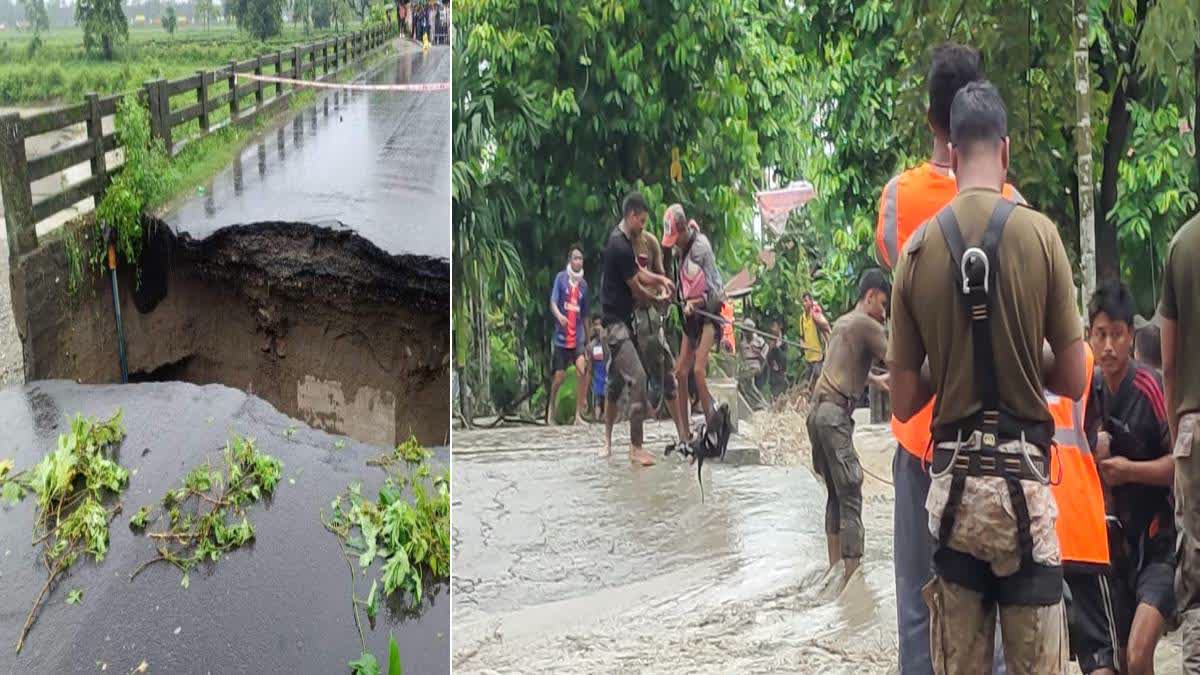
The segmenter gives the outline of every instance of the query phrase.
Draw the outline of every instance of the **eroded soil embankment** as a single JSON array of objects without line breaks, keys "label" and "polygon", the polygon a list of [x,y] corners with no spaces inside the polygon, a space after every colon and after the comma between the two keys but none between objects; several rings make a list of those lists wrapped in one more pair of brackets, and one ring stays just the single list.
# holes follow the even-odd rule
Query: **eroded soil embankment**
[{"label": "eroded soil embankment", "polygon": [[[202,240],[174,236],[165,225],[151,221],[139,271],[127,266],[117,271],[131,380],[180,380],[200,384],[221,383],[261,396],[282,411],[320,428],[384,446],[414,434],[425,443],[445,443],[448,435],[449,359],[449,267],[447,261],[416,256],[391,256],[357,234],[300,223],[261,223],[225,228]],[[68,292],[66,245],[56,237],[19,261],[12,271],[14,313],[24,349],[26,380],[65,378],[91,383],[120,381],[116,333],[108,275],[91,274],[81,291]]]}]

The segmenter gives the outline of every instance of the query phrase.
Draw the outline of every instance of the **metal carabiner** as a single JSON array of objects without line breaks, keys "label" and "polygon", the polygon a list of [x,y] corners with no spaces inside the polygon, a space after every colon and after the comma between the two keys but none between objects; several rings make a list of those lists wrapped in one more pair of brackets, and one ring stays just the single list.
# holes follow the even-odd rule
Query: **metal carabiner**
[{"label": "metal carabiner", "polygon": [[966,295],[971,292],[970,281],[967,274],[967,264],[973,260],[973,255],[977,255],[983,262],[983,289],[985,294],[989,292],[990,263],[986,254],[983,250],[977,247],[973,247],[966,250],[963,255],[960,264],[960,272],[963,284],[963,294]]},{"label": "metal carabiner", "polygon": [[1050,481],[1049,476],[1043,474],[1037,468],[1031,457],[1031,455],[1026,448],[1025,432],[1021,431],[1020,449],[1025,461],[1029,467],[1030,471],[1041,485],[1049,485]]}]

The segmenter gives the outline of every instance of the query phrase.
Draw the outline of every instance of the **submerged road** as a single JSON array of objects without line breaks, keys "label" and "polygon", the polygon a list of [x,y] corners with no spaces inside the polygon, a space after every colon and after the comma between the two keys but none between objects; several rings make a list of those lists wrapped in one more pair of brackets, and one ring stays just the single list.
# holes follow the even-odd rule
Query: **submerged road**
[{"label": "submerged road", "polygon": [[[0,459],[14,459],[17,470],[28,469],[51,450],[75,413],[106,418],[120,407],[127,434],[117,457],[132,476],[122,498],[124,511],[111,522],[109,553],[101,563],[82,559],[51,592],[19,656],[13,650],[28,610],[46,579],[38,547],[31,545],[37,497],[29,495],[15,507],[0,505],[0,673],[131,673],[144,660],[152,673],[344,673],[362,651],[351,611],[351,573],[335,539],[321,524],[321,511],[352,482],[361,482],[363,494],[374,497],[386,474],[365,463],[381,449],[314,430],[285,416],[260,399],[223,386],[174,383],[96,386],[55,381],[0,389],[0,414],[6,433]],[[169,565],[152,565],[131,582],[128,576],[155,553],[150,540],[131,531],[128,521],[140,506],[152,504],[206,458],[220,464],[219,452],[232,432],[256,438],[258,449],[283,461],[283,476],[272,497],[245,509],[256,535],[251,544],[192,571],[189,589],[180,587],[181,574]],[[389,633],[396,637],[406,673],[448,673],[450,609],[445,583],[427,592],[422,609],[413,614],[396,598],[381,606],[374,630],[360,610],[367,647],[385,664]],[[366,598],[371,579],[379,577],[378,565],[356,581],[358,598]],[[66,604],[68,592],[77,588],[84,592],[80,605]],[[435,455],[434,465],[445,467],[449,455],[444,448]]]},{"label": "submerged road", "polygon": [[[200,239],[225,226],[266,222],[299,222],[353,230],[392,256],[411,254],[450,259],[451,146],[450,92],[318,91],[316,102],[252,143],[202,191],[171,209],[164,218],[175,231]],[[374,84],[448,82],[451,76],[450,47],[433,47],[427,54],[406,41],[397,41],[400,50],[355,81]]]},{"label": "submerged road", "polygon": [[[600,425],[584,427],[528,428],[455,433],[453,481],[454,636],[453,665],[456,673],[646,672],[679,673],[777,672],[888,673],[895,658],[894,587],[890,559],[872,550],[859,574],[841,594],[828,581],[823,525],[824,490],[805,465],[705,464],[705,499],[702,503],[694,468],[672,457],[649,469],[633,468],[621,452],[603,460],[595,455],[603,440]],[[647,446],[658,455],[673,429],[667,422],[649,425]],[[873,523],[878,538],[886,516]],[[744,446],[747,439],[735,437],[731,443]]]}]

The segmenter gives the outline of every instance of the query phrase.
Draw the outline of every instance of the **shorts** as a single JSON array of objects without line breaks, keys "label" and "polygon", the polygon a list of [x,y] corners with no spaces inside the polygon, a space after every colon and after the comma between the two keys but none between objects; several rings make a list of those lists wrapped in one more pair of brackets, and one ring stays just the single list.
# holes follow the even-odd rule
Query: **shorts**
[{"label": "shorts", "polygon": [[676,399],[676,382],[671,372],[674,356],[666,342],[662,327],[661,315],[655,307],[638,307],[634,312],[636,327],[636,340],[643,364],[651,381],[659,380],[665,399],[669,401]]},{"label": "shorts", "polygon": [[814,470],[824,481],[827,492],[825,519],[826,534],[840,536],[841,554],[843,558],[861,558],[863,554],[864,532],[862,517],[862,495],[863,471],[853,444],[854,421],[845,408],[828,401],[819,401],[811,410],[806,421],[812,452]]},{"label": "shorts", "polygon": [[554,349],[552,361],[552,372],[560,372],[565,371],[570,367],[574,365],[576,361],[583,353],[577,348],[569,348],[556,345]]},{"label": "shorts", "polygon": [[722,324],[714,319],[697,315],[693,315],[684,318],[684,332],[689,344],[693,349],[697,349],[702,336],[705,325],[712,325],[714,328],[714,339],[719,336],[722,328]]},{"label": "shorts", "polygon": [[606,326],[609,355],[606,367],[606,400],[610,403],[618,402],[626,387],[630,388],[631,400],[636,397],[645,397],[646,376],[639,353],[634,342],[629,326],[619,321]]},{"label": "shorts", "polygon": [[1121,640],[1116,633],[1116,621],[1110,582],[1104,573],[1063,573],[1068,597],[1067,610],[1071,654],[1077,660],[1081,672],[1086,675],[1104,668],[1117,670],[1115,645],[1121,644]]},{"label": "shorts", "polygon": [[1068,612],[1072,652],[1077,656],[1081,671],[1086,674],[1106,667],[1116,669],[1115,648],[1127,645],[1137,606],[1144,603],[1153,607],[1169,622],[1175,613],[1175,568],[1169,547],[1159,547],[1139,569],[1134,569],[1125,561],[1116,559],[1109,574],[1063,574],[1072,596]]}]

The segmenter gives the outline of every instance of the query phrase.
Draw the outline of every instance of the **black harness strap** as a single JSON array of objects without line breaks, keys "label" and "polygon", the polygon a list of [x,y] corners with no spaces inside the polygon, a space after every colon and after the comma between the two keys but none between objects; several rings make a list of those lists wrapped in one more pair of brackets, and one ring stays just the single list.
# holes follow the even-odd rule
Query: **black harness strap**
[{"label": "black harness strap", "polygon": [[[1001,197],[993,209],[979,247],[968,248],[963,239],[955,214],[949,205],[935,216],[949,250],[953,266],[952,277],[957,287],[961,284],[961,297],[972,325],[974,376],[982,408],[978,430],[981,435],[980,448],[970,451],[978,454],[978,460],[957,463],[952,469],[952,481],[939,529],[939,543],[945,547],[952,533],[968,475],[1003,475],[1017,519],[1018,539],[1023,564],[1031,564],[1033,547],[1028,508],[1020,481],[1031,477],[1031,473],[1023,470],[1011,470],[1007,461],[999,453],[1001,415],[996,368],[990,325],[992,304],[990,291],[995,287],[999,246],[1005,225],[1017,204]],[[998,467],[998,471],[980,471],[981,466]]]}]

